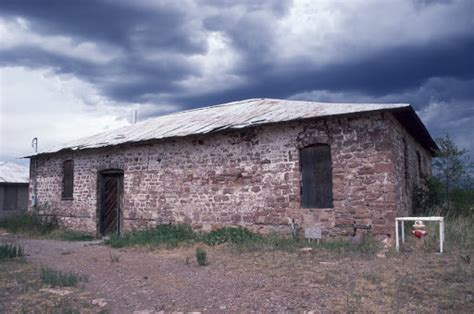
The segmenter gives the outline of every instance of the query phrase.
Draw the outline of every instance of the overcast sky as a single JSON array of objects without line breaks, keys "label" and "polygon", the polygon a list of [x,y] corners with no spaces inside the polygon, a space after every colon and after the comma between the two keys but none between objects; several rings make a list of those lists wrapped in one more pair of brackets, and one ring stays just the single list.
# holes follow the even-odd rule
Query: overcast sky
[{"label": "overcast sky", "polygon": [[0,160],[9,159],[29,153],[31,138],[38,137],[40,146],[47,146],[129,124],[132,109],[138,109],[140,120],[174,111],[249,98],[263,97],[338,102],[407,102],[412,104],[435,139],[447,133],[461,146],[474,152],[474,0],[325,1],[321,0],[295,1],[220,0],[210,1],[135,1],[0,0]]}]

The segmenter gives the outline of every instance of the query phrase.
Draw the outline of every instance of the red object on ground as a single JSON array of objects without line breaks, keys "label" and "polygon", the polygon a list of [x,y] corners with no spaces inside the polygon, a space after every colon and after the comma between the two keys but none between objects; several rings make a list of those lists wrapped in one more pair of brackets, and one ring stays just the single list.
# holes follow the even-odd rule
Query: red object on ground
[{"label": "red object on ground", "polygon": [[415,230],[411,233],[414,233],[412,234],[418,238],[420,238],[424,236],[425,234],[426,236],[426,231],[422,230]]}]

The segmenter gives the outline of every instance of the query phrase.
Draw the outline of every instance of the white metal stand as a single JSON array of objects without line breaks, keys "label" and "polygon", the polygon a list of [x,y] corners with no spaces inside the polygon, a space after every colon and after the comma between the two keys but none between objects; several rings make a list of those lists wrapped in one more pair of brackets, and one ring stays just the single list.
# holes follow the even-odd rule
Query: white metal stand
[{"label": "white metal stand", "polygon": [[405,241],[404,221],[434,221],[439,223],[439,227],[440,249],[440,253],[443,253],[443,249],[445,237],[444,217],[440,217],[436,216],[437,217],[397,217],[395,220],[395,228],[396,234],[395,232],[396,240],[396,247],[397,253],[399,250],[399,221],[401,224],[401,233],[402,243],[406,242]]}]

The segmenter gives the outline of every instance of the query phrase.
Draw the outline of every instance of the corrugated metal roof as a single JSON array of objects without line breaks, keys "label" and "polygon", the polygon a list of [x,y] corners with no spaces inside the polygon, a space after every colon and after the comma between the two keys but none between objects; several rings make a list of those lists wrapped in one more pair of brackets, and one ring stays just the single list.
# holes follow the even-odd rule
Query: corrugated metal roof
[{"label": "corrugated metal roof", "polygon": [[227,129],[240,129],[250,126],[319,117],[403,108],[409,108],[410,104],[366,104],[332,103],[270,99],[251,99],[245,100],[164,115],[135,124],[83,138],[51,148],[39,151],[38,154],[51,153],[66,149],[77,150],[117,145],[127,143],[174,137],[181,137],[196,134],[204,134]]},{"label": "corrugated metal roof", "polygon": [[13,163],[9,162],[0,162],[0,183],[29,183],[29,171],[28,167]]}]

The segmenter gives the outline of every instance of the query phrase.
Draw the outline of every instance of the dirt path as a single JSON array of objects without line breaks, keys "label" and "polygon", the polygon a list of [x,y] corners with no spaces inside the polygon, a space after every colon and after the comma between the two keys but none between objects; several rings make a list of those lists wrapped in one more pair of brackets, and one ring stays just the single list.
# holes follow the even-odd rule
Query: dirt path
[{"label": "dirt path", "polygon": [[[322,251],[311,254],[303,253],[274,252],[242,253],[223,247],[206,247],[210,264],[205,267],[198,266],[194,258],[195,247],[153,250],[139,249],[112,249],[103,245],[86,242],[72,242],[24,239],[15,237],[3,237],[2,241],[18,243],[24,247],[29,261],[61,270],[72,271],[89,277],[84,287],[107,302],[107,308],[113,313],[128,313],[136,311],[191,311],[226,312],[341,311],[370,311],[381,312],[405,310],[412,311],[474,310],[472,287],[474,283],[472,267],[466,269],[463,277],[451,279],[451,283],[447,282],[451,271],[456,272],[461,266],[448,255],[429,255],[430,259],[402,256],[384,259],[348,256]],[[422,281],[427,289],[420,289],[417,281]],[[113,256],[119,260],[112,262]]]}]

